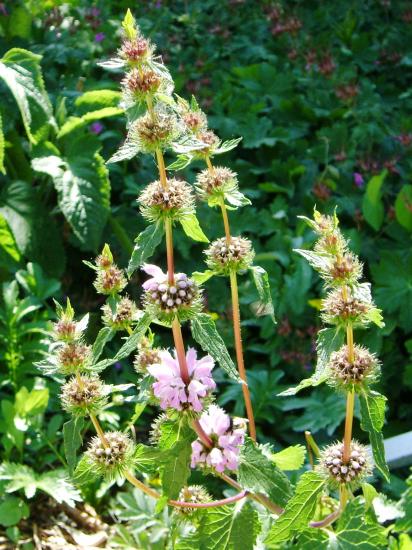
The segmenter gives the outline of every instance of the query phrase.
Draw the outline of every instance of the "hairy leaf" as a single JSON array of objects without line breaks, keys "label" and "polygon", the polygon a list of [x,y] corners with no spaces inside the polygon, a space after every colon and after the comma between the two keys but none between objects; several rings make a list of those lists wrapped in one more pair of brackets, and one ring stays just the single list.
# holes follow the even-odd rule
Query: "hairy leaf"
[{"label": "hairy leaf", "polygon": [[92,347],[92,363],[96,363],[100,357],[103,351],[106,344],[114,337],[115,333],[112,328],[106,326],[101,328]]},{"label": "hairy leaf", "polygon": [[200,242],[204,242],[208,243],[209,240],[201,228],[198,220],[195,214],[185,216],[179,220],[183,229],[187,236],[196,241]]},{"label": "hairy leaf", "polygon": [[234,380],[239,381],[239,376],[236,368],[228,352],[224,342],[217,330],[214,322],[208,314],[199,314],[191,321],[192,335],[204,351],[210,354],[214,360],[218,362],[225,372]]},{"label": "hairy leaf", "polygon": [[314,471],[309,471],[302,475],[297,485],[295,494],[288,502],[283,513],[273,524],[265,541],[269,547],[280,543],[289,540],[291,536],[306,528],[309,522],[312,518],[316,507],[318,496],[324,487],[326,482],[325,477]]},{"label": "hairy leaf", "polygon": [[[6,219],[0,214],[0,264],[5,267],[11,270],[15,269],[22,258],[18,249],[16,241],[9,225]],[[1,164],[0,169],[1,171]]]},{"label": "hairy leaf", "polygon": [[135,240],[135,246],[131,256],[127,270],[128,276],[130,277],[136,269],[146,262],[147,259],[152,256],[157,246],[161,243],[164,232],[164,224],[159,220],[156,224],[149,225],[145,230],[141,232]]},{"label": "hairy leaf", "polygon": [[368,182],[364,196],[362,206],[362,212],[367,222],[377,231],[380,229],[384,219],[384,206],[382,200],[382,193],[381,188],[387,174],[386,169],[378,175],[373,176]]},{"label": "hairy leaf", "polygon": [[272,301],[271,292],[268,275],[265,269],[259,266],[253,266],[249,268],[252,273],[253,278],[256,288],[258,292],[260,301],[257,303],[253,304],[256,315],[259,316],[269,315],[274,323],[276,323],[274,312],[273,302]]},{"label": "hairy leaf", "polygon": [[63,426],[64,449],[70,475],[72,475],[77,462],[77,451],[82,444],[82,438],[81,436],[84,425],[84,417],[73,417],[70,421],[66,422]]},{"label": "hairy leaf", "polygon": [[247,437],[244,445],[242,446],[239,463],[239,481],[243,488],[252,492],[263,493],[271,499],[276,504],[282,507],[286,504],[292,494],[291,485],[286,475],[272,462],[270,450],[267,449],[267,454],[264,453],[265,449],[258,446]]},{"label": "hairy leaf", "polygon": [[279,469],[287,471],[298,470],[303,466],[306,454],[306,450],[304,446],[299,444],[297,445],[291,446],[271,455],[271,459],[276,465]]}]

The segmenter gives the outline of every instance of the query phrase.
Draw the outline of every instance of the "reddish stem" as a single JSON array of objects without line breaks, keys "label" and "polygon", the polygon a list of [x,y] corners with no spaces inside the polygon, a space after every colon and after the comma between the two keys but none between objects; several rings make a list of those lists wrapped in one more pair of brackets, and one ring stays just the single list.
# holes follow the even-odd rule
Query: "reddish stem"
[{"label": "reddish stem", "polygon": [[190,381],[190,378],[187,364],[184,344],[181,330],[181,326],[179,320],[175,317],[172,323],[172,329],[175,347],[179,364],[180,371],[181,377],[185,384],[188,385]]},{"label": "reddish stem", "polygon": [[244,498],[249,495],[248,491],[244,490],[233,496],[219,500],[211,502],[199,503],[191,503],[183,501],[179,501],[171,500],[168,503],[173,506],[177,507],[200,508],[210,508],[215,507],[224,506],[228,504],[231,504]]}]

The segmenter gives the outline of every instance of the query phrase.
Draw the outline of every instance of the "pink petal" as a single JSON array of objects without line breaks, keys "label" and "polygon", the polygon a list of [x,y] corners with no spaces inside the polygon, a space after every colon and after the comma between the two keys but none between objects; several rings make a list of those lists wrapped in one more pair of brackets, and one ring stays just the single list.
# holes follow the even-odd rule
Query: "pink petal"
[{"label": "pink petal", "polygon": [[166,278],[166,274],[164,274],[160,267],[157,266],[153,264],[144,264],[141,268],[144,272],[152,276],[153,278],[162,280]]}]

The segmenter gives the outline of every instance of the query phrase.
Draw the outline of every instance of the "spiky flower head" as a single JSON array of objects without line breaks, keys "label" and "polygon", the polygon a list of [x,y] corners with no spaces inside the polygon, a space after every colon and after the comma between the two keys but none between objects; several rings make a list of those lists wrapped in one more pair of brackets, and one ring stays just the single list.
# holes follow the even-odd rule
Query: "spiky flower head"
[{"label": "spiky flower head", "polygon": [[128,72],[122,82],[123,92],[128,99],[133,100],[133,102],[141,103],[146,101],[156,93],[161,88],[162,82],[161,76],[149,66],[142,66],[144,67],[135,68]]},{"label": "spiky flower head", "polygon": [[172,408],[179,410],[192,410],[199,413],[203,408],[203,403],[208,394],[215,389],[216,385],[212,377],[211,371],[214,367],[214,361],[209,355],[197,360],[197,353],[195,349],[189,348],[185,357],[189,378],[189,380],[184,381],[181,374],[179,361],[175,350],[173,357],[166,349],[159,352],[159,362],[149,366],[147,370],[156,380],[153,384],[154,395],[160,400],[160,405],[162,409]]},{"label": "spiky flower head", "polygon": [[364,347],[356,344],[353,349],[353,360],[349,361],[349,349],[346,344],[337,351],[331,354],[328,365],[330,373],[328,381],[329,384],[336,387],[341,387],[346,390],[354,389],[359,391],[363,387],[375,382],[379,375],[380,367],[379,362],[374,354]]},{"label": "spiky flower head", "polygon": [[203,412],[199,420],[201,426],[206,434],[211,440],[212,446],[208,447],[199,439],[195,440],[192,444],[191,467],[194,468],[199,465],[214,468],[217,472],[221,473],[227,470],[237,470],[239,463],[240,446],[244,444],[245,432],[244,424],[230,418],[225,411],[216,405],[212,404],[207,411]]},{"label": "spiky flower head", "polygon": [[101,254],[97,256],[95,261],[96,267],[99,270],[107,270],[111,268],[114,264],[114,261],[112,253],[108,244],[106,243],[103,248]]},{"label": "spiky flower head", "polygon": [[91,347],[80,341],[75,341],[71,342],[68,342],[59,348],[57,354],[57,367],[59,372],[64,375],[68,375],[87,370],[91,362]]},{"label": "spiky flower head", "polygon": [[104,392],[104,387],[102,381],[96,376],[79,375],[71,378],[62,388],[61,397],[62,407],[67,411],[76,416],[84,416],[97,413],[107,404],[107,398]]},{"label": "spiky flower head", "polygon": [[56,312],[59,320],[53,325],[53,335],[55,340],[66,342],[71,342],[77,339],[81,336],[82,330],[79,324],[74,321],[74,310],[71,305],[69,298],[67,298],[66,307],[62,307],[58,302],[55,302],[56,306]]},{"label": "spiky flower head", "polygon": [[163,412],[155,418],[156,419],[152,422],[149,436],[149,440],[151,444],[157,446],[159,443],[162,433],[162,428],[163,424],[169,420],[168,414]]},{"label": "spiky flower head", "polygon": [[226,194],[232,194],[238,192],[238,183],[236,174],[231,170],[225,167],[216,166],[211,172],[207,168],[198,174],[195,184],[196,189],[199,196],[202,200],[207,201],[210,206],[215,206],[219,205]]},{"label": "spiky flower head", "polygon": [[226,238],[221,238],[213,241],[209,247],[205,252],[207,265],[211,270],[224,275],[229,275],[232,270],[237,272],[247,270],[253,262],[254,255],[251,240],[240,237],[231,237],[229,243]]},{"label": "spiky flower head", "polygon": [[349,461],[343,461],[344,444],[340,442],[327,446],[321,452],[317,469],[326,476],[331,487],[336,489],[343,484],[347,485],[352,490],[356,489],[372,472],[371,460],[366,446],[362,445],[353,439],[351,442]]},{"label": "spiky flower head", "polygon": [[[180,492],[178,497],[178,501],[189,503],[194,503],[194,504],[211,502],[212,500],[211,496],[203,486],[197,485],[193,485],[182,488]],[[187,518],[191,518],[198,512],[199,508],[195,507],[175,507],[175,512]]]},{"label": "spiky flower head", "polygon": [[142,215],[150,222],[155,222],[167,216],[174,220],[178,220],[185,216],[193,214],[195,212],[193,192],[190,185],[184,181],[172,178],[167,180],[167,188],[164,187],[160,181],[155,181],[149,184],[142,192],[138,198]]},{"label": "spiky flower head", "polygon": [[212,131],[207,129],[203,129],[202,131],[198,132],[197,138],[204,144],[204,147],[193,151],[193,156],[196,158],[203,158],[213,155],[215,149],[219,148],[221,141],[217,135]]},{"label": "spiky flower head", "polygon": [[193,95],[190,103],[183,98],[176,96],[177,102],[176,101],[177,110],[186,129],[194,135],[198,136],[200,132],[207,130],[207,118],[204,112],[200,108],[194,96]]},{"label": "spiky flower head", "polygon": [[159,354],[160,348],[153,347],[153,343],[149,339],[145,337],[139,342],[138,347],[138,352],[135,357],[133,362],[135,370],[139,374],[147,375],[147,368],[155,363],[159,362],[160,358]]},{"label": "spiky flower head", "polygon": [[152,112],[148,112],[144,115],[136,120],[132,126],[130,132],[130,139],[136,143],[140,150],[144,153],[153,153],[158,149],[164,150],[171,146],[172,142],[179,136],[180,132],[176,117],[172,111],[164,107],[156,107]]},{"label": "spiky flower head", "polygon": [[103,314],[102,319],[104,324],[115,330],[126,330],[139,318],[139,312],[136,305],[129,297],[126,296],[121,298],[114,304],[105,304],[102,308]]},{"label": "spiky flower head", "polygon": [[93,437],[86,452],[86,456],[89,462],[93,467],[96,474],[112,479],[118,476],[122,476],[125,470],[133,468],[133,458],[135,450],[135,446],[129,437],[124,433],[117,431],[105,433],[105,445],[102,441],[99,436]]},{"label": "spiky flower head", "polygon": [[202,309],[201,291],[194,281],[185,274],[181,273],[174,274],[174,279],[173,284],[169,283],[168,276],[156,265],[146,264],[141,268],[152,277],[143,284],[144,291],[143,302],[146,309],[156,318],[160,321],[170,325],[176,316],[181,322],[191,318]]},{"label": "spiky flower head", "polygon": [[127,284],[126,278],[122,269],[119,268],[114,264],[109,267],[105,269],[102,269],[97,272],[97,276],[94,285],[98,293],[106,295],[114,295],[120,293],[124,289]]},{"label": "spiky flower head", "polygon": [[123,43],[118,53],[121,59],[123,59],[131,66],[138,66],[151,60],[154,52],[154,46],[147,39],[142,36],[139,28],[130,10],[128,10],[122,23],[123,31]]},{"label": "spiky flower head", "polygon": [[372,310],[373,304],[358,297],[342,288],[336,288],[328,293],[322,304],[322,319],[327,323],[335,325],[346,325],[348,322],[355,326],[367,325],[369,322],[369,314]]},{"label": "spiky flower head", "polygon": [[351,286],[357,283],[362,276],[362,265],[357,256],[350,252],[348,252],[340,256],[334,257],[328,274],[327,275],[331,283],[335,286],[341,286],[345,284]]}]

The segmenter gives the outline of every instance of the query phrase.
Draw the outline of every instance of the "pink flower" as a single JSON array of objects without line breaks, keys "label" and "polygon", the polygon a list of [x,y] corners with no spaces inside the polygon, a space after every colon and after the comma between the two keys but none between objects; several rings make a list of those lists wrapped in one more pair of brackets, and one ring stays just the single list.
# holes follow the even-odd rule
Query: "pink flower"
[{"label": "pink flower", "polygon": [[94,39],[96,40],[94,41],[99,43],[102,42],[105,38],[105,34],[102,32],[100,32],[96,34]]},{"label": "pink flower", "polygon": [[181,376],[176,351],[174,353],[174,358],[167,350],[159,351],[160,362],[154,364],[148,367],[148,372],[157,380],[153,385],[154,395],[160,399],[160,405],[164,410],[170,407],[178,410],[182,410],[182,404],[186,404],[196,412],[200,412],[203,408],[202,401],[207,395],[211,391],[215,389],[216,385],[211,376],[211,372],[214,367],[214,360],[208,355],[197,361],[197,351],[190,347],[186,355],[186,359],[190,380],[190,382],[186,385]]},{"label": "pink flower", "polygon": [[142,266],[142,270],[152,277],[142,284],[144,290],[157,290],[159,285],[167,281],[167,275],[162,271],[160,267],[152,264],[145,264]]},{"label": "pink flower", "polygon": [[91,132],[97,135],[101,133],[104,128],[103,124],[102,124],[99,122],[94,122],[89,127]]},{"label": "pink flower", "polygon": [[239,424],[232,423],[229,416],[220,407],[212,404],[201,416],[199,420],[200,424],[204,431],[211,439],[213,443],[212,449],[207,447],[198,439],[192,443],[191,467],[194,468],[198,464],[204,464],[213,468],[220,473],[226,470],[234,470],[238,469],[240,448],[244,441],[245,433],[244,427]]},{"label": "pink flower", "polygon": [[356,186],[360,188],[363,187],[364,183],[364,181],[363,177],[360,173],[354,172],[353,175],[354,182]]}]

